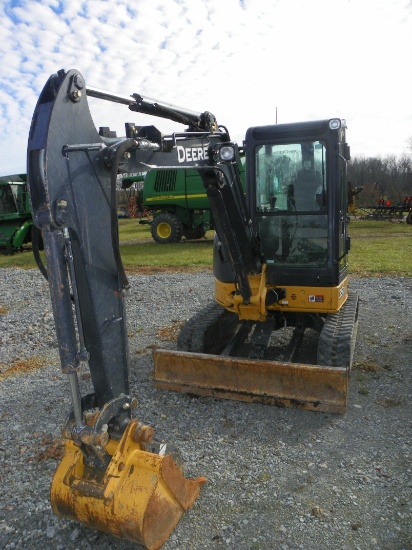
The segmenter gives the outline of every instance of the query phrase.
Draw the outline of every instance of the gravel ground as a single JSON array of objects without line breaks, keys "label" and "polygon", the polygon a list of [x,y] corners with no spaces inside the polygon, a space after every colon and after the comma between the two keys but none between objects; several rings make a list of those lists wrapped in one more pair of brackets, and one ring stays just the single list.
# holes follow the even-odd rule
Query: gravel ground
[{"label": "gravel ground", "polygon": [[[133,393],[138,399],[137,417],[155,427],[156,440],[173,442],[180,448],[187,477],[207,476],[208,480],[194,506],[183,517],[163,549],[265,549],[281,550],[412,549],[411,380],[412,331],[412,278],[351,278],[350,287],[360,293],[361,305],[358,338],[347,413],[343,416],[192,397],[154,389],[151,381],[153,366],[151,358],[152,347],[174,347],[173,329],[213,297],[213,278],[209,272],[195,274],[132,275],[127,301]],[[38,272],[0,268],[0,488],[0,547],[6,549],[67,549],[132,550],[137,546],[54,516],[49,505],[49,484],[60,455],[60,430],[71,403],[65,376],[60,372],[47,284]],[[81,373],[83,391],[90,391],[87,373]]]}]

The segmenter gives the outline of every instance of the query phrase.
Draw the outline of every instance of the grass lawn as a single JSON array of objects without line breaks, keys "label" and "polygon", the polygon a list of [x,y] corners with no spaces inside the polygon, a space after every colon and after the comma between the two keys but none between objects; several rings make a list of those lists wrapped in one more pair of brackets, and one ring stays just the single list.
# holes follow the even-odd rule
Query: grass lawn
[{"label": "grass lawn", "polygon": [[398,222],[365,220],[357,219],[350,222],[348,229],[351,239],[351,250],[349,256],[350,273],[359,276],[403,276],[412,277],[412,225]]},{"label": "grass lawn", "polygon": [[[384,221],[373,221],[357,219],[351,221],[348,227],[352,240],[349,258],[351,274],[359,276],[405,276],[412,277],[412,226],[404,223]],[[213,239],[214,233],[210,230],[204,239],[187,241],[183,238],[179,243],[160,245],[152,240],[149,225],[140,225],[137,220],[119,219],[119,234],[123,263],[128,272],[144,272],[170,270],[182,270],[189,271],[212,269]],[[27,250],[10,256],[0,254],[0,267],[17,267],[25,269],[36,267],[31,251]]]}]

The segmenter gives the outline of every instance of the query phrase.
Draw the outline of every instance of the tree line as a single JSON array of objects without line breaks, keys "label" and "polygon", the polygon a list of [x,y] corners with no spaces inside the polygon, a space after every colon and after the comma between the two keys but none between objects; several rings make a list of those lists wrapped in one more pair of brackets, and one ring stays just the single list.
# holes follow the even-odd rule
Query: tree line
[{"label": "tree line", "polygon": [[410,148],[411,153],[406,153],[399,157],[393,155],[389,155],[385,157],[365,157],[353,158],[348,165],[348,179],[351,183],[353,187],[363,187],[363,191],[357,197],[357,204],[360,206],[373,206],[377,205],[379,199],[389,200],[394,205],[403,203],[405,197],[412,197],[412,144]]}]

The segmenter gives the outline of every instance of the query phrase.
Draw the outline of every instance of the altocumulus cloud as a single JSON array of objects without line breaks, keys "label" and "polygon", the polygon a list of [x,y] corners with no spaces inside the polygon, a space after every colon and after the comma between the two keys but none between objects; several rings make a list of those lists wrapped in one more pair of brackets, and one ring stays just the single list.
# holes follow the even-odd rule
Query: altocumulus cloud
[{"label": "altocumulus cloud", "polygon": [[[79,68],[89,85],[125,95],[135,92],[200,111],[209,110],[230,130],[232,138],[241,142],[248,126],[274,123],[277,109],[279,123],[339,116],[347,118],[353,155],[402,154],[412,133],[412,72],[408,70],[408,55],[412,48],[412,8],[408,0],[341,0],[335,3],[328,0],[265,0],[139,0],[133,3],[122,0],[4,0],[0,8],[0,20],[2,72],[0,78],[1,174],[25,171],[26,144],[32,113],[40,92],[50,74],[60,69]],[[155,124],[164,132],[180,129],[170,122],[150,119],[130,112],[124,107],[90,99],[90,106],[96,126],[109,126],[121,135],[126,121]]]}]

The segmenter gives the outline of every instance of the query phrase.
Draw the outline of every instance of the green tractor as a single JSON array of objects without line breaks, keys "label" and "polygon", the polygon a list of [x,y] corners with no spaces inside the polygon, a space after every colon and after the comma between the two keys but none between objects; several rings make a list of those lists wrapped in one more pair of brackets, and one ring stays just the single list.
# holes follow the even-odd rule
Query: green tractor
[{"label": "green tractor", "polygon": [[26,174],[0,176],[0,248],[2,252],[11,254],[22,249],[23,245],[32,241],[33,223],[26,180]]},{"label": "green tractor", "polygon": [[[153,211],[153,219],[150,223],[152,236],[155,241],[161,244],[178,242],[184,237],[188,239],[202,239],[208,230],[214,229],[209,203],[204,186],[197,170],[154,169],[147,173],[144,180],[142,206]],[[133,176],[125,176],[122,181],[122,188],[127,188],[137,181]],[[245,189],[245,171],[244,160],[242,156],[239,168],[242,182]]]}]

